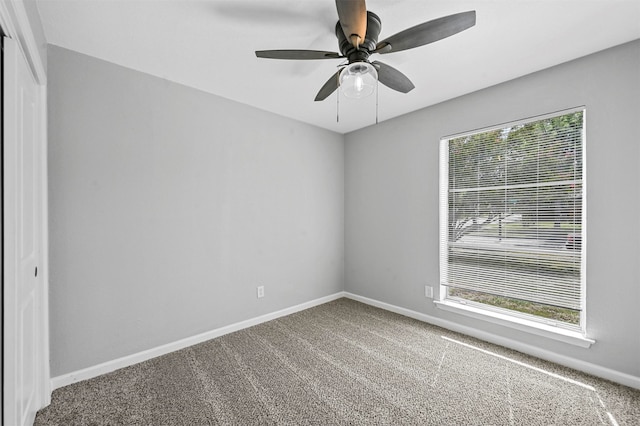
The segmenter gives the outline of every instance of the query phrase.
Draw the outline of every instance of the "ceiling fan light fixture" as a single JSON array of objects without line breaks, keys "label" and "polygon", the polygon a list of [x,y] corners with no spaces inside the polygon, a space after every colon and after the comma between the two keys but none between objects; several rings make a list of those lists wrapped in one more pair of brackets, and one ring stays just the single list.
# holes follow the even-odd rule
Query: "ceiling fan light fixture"
[{"label": "ceiling fan light fixture", "polygon": [[378,78],[377,71],[374,66],[366,62],[354,62],[345,67],[341,72],[339,77],[340,87],[345,96],[349,98],[359,99],[364,98],[374,93]]}]

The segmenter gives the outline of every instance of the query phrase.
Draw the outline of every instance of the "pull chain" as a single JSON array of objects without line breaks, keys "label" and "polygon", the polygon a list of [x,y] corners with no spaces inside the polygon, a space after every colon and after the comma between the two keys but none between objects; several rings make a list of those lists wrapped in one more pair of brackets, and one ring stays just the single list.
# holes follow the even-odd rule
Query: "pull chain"
[{"label": "pull chain", "polygon": [[379,81],[376,77],[376,104],[375,123],[377,126],[378,122],[378,116],[379,104],[378,100],[379,92]]},{"label": "pull chain", "polygon": [[337,78],[338,80],[338,86],[336,94],[337,94],[336,99],[336,122],[339,123],[339,103],[340,93],[339,74]]}]

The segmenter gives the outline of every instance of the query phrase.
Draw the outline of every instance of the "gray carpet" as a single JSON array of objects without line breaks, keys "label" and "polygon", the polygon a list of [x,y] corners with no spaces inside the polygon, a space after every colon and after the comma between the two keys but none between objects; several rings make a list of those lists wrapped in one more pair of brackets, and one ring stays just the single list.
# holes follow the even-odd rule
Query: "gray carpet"
[{"label": "gray carpet", "polygon": [[616,425],[640,425],[640,392],[549,363],[347,299],[336,301],[231,334],[93,379],[54,390],[51,405],[38,413],[35,425],[403,425]]}]

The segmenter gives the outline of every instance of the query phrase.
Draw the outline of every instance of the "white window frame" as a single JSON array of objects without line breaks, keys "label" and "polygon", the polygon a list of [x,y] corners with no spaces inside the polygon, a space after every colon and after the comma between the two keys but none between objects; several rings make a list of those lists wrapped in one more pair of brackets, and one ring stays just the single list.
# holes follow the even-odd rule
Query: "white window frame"
[{"label": "white window frame", "polygon": [[[567,343],[585,348],[589,347],[596,341],[586,336],[586,263],[587,243],[586,238],[587,184],[586,139],[586,110],[584,106],[573,108],[465,132],[442,137],[440,143],[439,191],[440,195],[440,278],[439,297],[434,302],[438,308],[466,316]],[[582,234],[582,253],[580,269],[581,299],[582,309],[580,315],[580,325],[572,328],[547,319],[475,302],[451,299],[447,298],[447,290],[446,281],[448,274],[448,238],[442,236],[447,235],[448,219],[449,140],[470,135],[524,124],[579,111],[583,113],[582,153],[583,167]]]}]

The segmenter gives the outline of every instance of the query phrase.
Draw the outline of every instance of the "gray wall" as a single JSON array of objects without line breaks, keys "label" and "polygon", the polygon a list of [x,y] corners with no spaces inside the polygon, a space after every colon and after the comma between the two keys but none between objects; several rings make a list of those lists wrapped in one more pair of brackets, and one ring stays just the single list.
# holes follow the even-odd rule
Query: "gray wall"
[{"label": "gray wall", "polygon": [[[339,291],[344,290],[640,377],[640,223],[627,213],[640,210],[640,146],[633,126],[640,116],[640,40],[413,113],[345,136],[328,132],[54,46],[49,46],[50,301],[52,376],[56,376]],[[581,105],[587,106],[587,252],[588,334],[598,341],[591,349],[582,349],[438,310],[424,295],[424,285],[438,286],[438,144],[442,136]],[[257,284],[266,286],[266,297],[259,300],[254,296]]]},{"label": "gray wall", "polygon": [[[640,40],[471,94],[346,135],[345,152],[345,238],[346,250],[345,286],[347,291],[529,344],[635,376],[640,376],[640,223],[636,216],[640,208],[640,143],[636,126],[640,117]],[[582,105],[587,108],[587,323],[588,335],[598,341],[588,350],[475,320],[437,309],[424,295],[424,285],[437,287],[439,282],[438,245],[438,179],[439,141],[443,136]]]},{"label": "gray wall", "polygon": [[[342,136],[54,46],[49,46],[49,155],[51,372],[54,377],[343,290],[344,255],[344,153]],[[255,286],[264,284],[266,296],[258,301]]]}]

